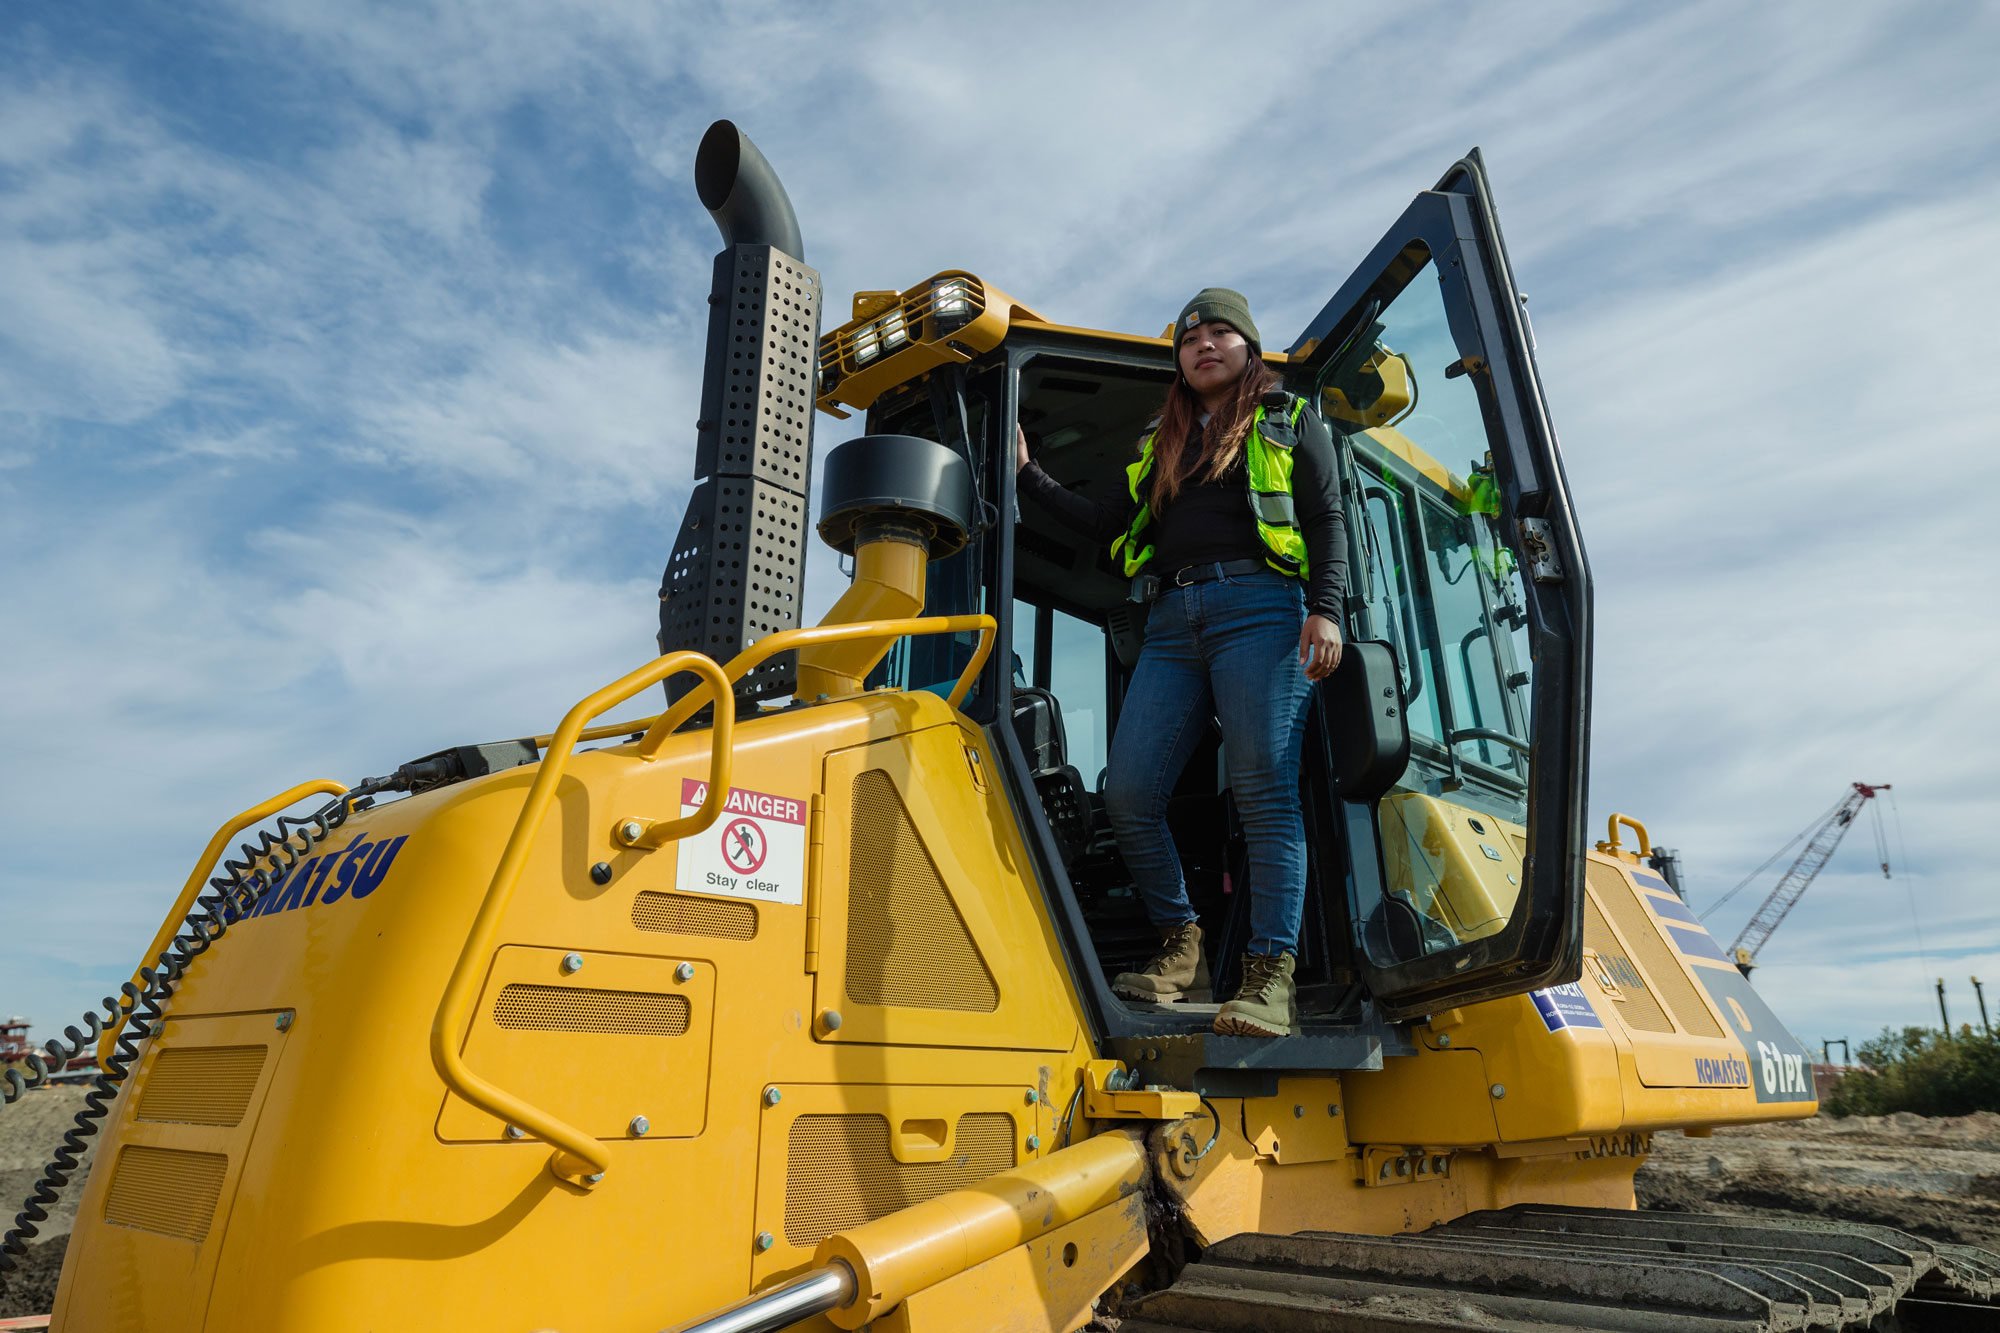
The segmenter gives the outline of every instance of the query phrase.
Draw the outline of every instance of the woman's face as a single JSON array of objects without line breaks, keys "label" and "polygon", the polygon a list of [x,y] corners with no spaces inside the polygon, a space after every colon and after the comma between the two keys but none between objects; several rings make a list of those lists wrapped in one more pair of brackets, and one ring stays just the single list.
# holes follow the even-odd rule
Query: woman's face
[{"label": "woman's face", "polygon": [[1187,332],[1180,343],[1179,362],[1182,375],[1196,394],[1204,397],[1227,388],[1241,377],[1249,357],[1249,344],[1235,328],[1220,320],[1210,320]]}]

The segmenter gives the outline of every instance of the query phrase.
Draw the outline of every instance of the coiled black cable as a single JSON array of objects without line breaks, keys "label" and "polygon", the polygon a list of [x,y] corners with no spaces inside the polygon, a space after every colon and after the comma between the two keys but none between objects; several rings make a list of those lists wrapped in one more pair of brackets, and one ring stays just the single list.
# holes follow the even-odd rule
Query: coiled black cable
[{"label": "coiled black cable", "polygon": [[[102,1004],[108,1023],[93,1010],[44,1045],[56,1071],[89,1050],[109,1027],[124,1020],[110,1055],[102,1060],[84,1103],[0,1244],[0,1288],[40,1229],[82,1160],[89,1138],[95,1135],[139,1053],[139,1044],[152,1034],[175,987],[192,962],[254,910],[273,884],[380,792],[405,789],[408,780],[398,777],[366,780],[305,818],[279,816],[276,832],[260,828],[256,845],[246,842],[239,849],[245,860],[223,859],[225,873],[210,879],[211,892],[196,899],[181,928],[151,966],[139,969],[141,984],[123,983],[119,997],[106,997]],[[18,1068],[7,1069],[0,1083],[0,1104],[10,1104],[51,1077],[50,1061],[31,1052],[25,1077]]]}]

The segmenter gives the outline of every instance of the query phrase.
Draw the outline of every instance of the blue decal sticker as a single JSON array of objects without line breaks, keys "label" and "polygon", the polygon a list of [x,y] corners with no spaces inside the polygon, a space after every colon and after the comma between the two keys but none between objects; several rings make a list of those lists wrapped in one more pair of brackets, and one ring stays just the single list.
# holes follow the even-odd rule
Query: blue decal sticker
[{"label": "blue decal sticker", "polygon": [[1657,916],[1662,918],[1685,923],[1700,928],[1699,918],[1678,899],[1662,899],[1655,897],[1649,897],[1648,904]]},{"label": "blue decal sticker", "polygon": [[1641,886],[1647,889],[1676,897],[1670,885],[1662,878],[1641,870],[1633,870],[1632,875],[1633,879]]},{"label": "blue decal sticker", "polygon": [[1596,1014],[1580,984],[1571,983],[1530,992],[1530,996],[1542,1018],[1548,1031],[1552,1033],[1563,1028],[1602,1028],[1603,1024]]},{"label": "blue decal sticker", "polygon": [[1710,935],[1701,926],[1686,927],[1663,921],[1669,934],[1682,953],[1692,958],[1700,958],[1723,962],[1729,961]]}]

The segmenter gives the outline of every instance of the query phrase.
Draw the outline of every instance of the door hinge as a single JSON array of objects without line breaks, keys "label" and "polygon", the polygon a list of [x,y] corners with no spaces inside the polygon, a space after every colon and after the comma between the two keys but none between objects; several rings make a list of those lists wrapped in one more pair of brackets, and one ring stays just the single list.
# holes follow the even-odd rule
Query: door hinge
[{"label": "door hinge", "polygon": [[1536,518],[1524,518],[1520,522],[1522,540],[1532,579],[1538,583],[1563,582],[1565,575],[1554,542],[1554,535],[1548,520]]}]

